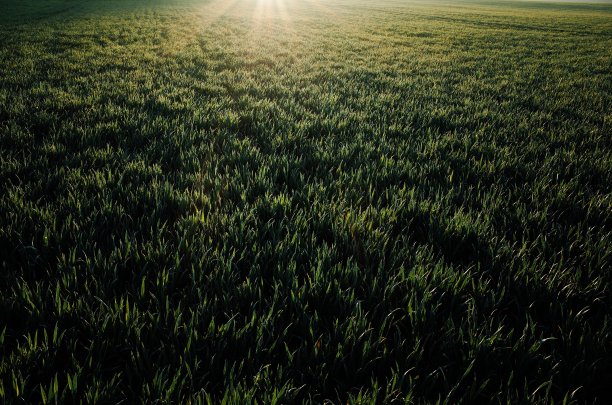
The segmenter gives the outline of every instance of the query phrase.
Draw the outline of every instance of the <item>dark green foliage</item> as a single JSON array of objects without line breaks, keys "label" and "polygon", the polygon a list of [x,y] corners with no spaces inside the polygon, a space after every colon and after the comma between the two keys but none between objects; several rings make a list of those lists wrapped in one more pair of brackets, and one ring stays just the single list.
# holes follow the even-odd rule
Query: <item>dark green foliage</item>
[{"label": "dark green foliage", "polygon": [[0,397],[5,402],[109,402],[278,403],[331,400],[335,403],[439,402],[609,402],[612,377],[611,277],[612,257],[612,7],[604,6],[519,3],[438,5],[429,3],[241,0],[213,3],[31,1],[2,3],[7,11],[0,19]]}]

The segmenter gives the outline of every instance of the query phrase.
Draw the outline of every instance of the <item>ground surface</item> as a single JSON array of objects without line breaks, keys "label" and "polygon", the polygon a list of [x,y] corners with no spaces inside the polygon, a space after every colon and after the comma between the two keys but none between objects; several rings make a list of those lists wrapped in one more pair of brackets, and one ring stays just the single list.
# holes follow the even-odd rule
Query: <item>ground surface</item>
[{"label": "ground surface", "polygon": [[204,400],[243,403],[250,398],[264,403],[330,399],[336,403],[402,400],[462,402],[571,400],[606,403],[612,372],[611,268],[612,264],[612,6],[522,3],[439,3],[284,0],[184,3],[161,2],[2,0],[0,20],[0,398],[9,402],[69,401]]}]

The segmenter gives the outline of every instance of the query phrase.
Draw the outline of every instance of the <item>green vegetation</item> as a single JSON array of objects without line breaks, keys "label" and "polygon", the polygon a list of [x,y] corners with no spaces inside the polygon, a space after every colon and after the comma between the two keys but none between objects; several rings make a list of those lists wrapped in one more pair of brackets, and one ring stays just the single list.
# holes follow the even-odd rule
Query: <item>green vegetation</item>
[{"label": "green vegetation", "polygon": [[375,402],[609,402],[612,377],[612,107],[612,6],[532,3],[441,3],[290,0],[247,0],[189,3],[150,1],[1,0],[0,20],[0,397],[4,402],[187,402],[202,403]]}]

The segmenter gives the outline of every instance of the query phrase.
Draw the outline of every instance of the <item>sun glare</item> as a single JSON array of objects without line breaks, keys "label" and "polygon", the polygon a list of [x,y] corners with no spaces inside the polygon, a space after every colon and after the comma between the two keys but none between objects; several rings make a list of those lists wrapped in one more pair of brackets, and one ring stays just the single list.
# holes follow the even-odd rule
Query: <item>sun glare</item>
[{"label": "sun glare", "polygon": [[291,29],[293,22],[297,15],[303,14],[306,10],[313,11],[324,16],[334,16],[335,14],[333,10],[321,0],[303,0],[299,1],[293,0],[215,0],[202,7],[201,12],[204,23],[210,23],[221,18],[232,15],[241,17],[250,15],[253,29],[261,29],[267,26],[271,23],[283,25],[283,29]]},{"label": "sun glare", "polygon": [[259,19],[271,18],[275,18],[288,19],[288,15],[285,0],[256,0],[255,13],[254,18]]}]

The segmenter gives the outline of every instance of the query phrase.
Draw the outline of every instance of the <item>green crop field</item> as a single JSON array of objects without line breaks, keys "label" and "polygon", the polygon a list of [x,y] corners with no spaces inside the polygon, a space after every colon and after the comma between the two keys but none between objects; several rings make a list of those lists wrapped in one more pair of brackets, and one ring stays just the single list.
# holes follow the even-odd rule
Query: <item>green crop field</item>
[{"label": "green crop field", "polygon": [[612,363],[612,4],[380,0],[0,0],[0,403],[279,403],[612,403]]}]

